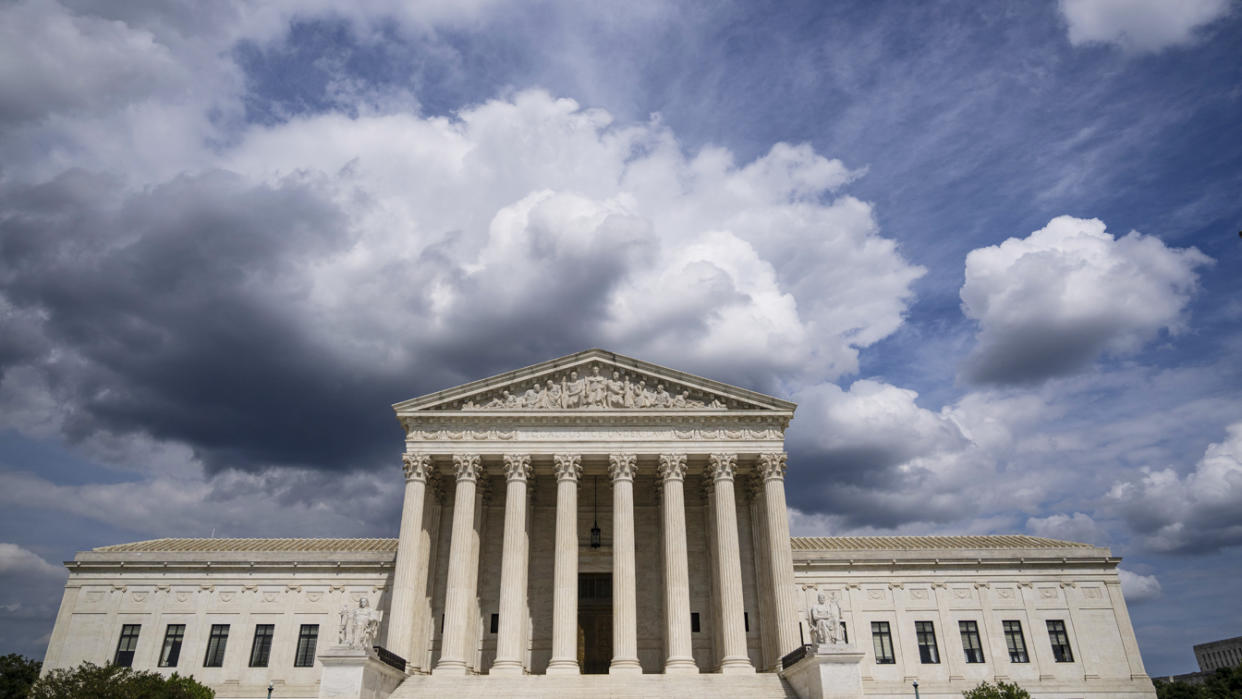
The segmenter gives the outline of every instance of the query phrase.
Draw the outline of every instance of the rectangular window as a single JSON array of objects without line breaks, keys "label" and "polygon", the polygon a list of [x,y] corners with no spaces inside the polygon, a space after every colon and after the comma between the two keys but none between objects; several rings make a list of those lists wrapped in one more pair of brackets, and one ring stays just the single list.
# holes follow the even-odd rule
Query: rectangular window
[{"label": "rectangular window", "polygon": [[300,629],[294,667],[312,667],[316,650],[318,631],[318,624],[302,624]]},{"label": "rectangular window", "polygon": [[921,664],[937,664],[940,662],[938,652],[938,648],[935,636],[933,621],[915,621],[916,634],[920,655]]},{"label": "rectangular window", "polygon": [[895,659],[890,630],[888,622],[877,622],[873,621],[871,624],[875,661],[878,664],[895,664]]},{"label": "rectangular window", "polygon": [[847,644],[849,643],[849,638],[847,626],[845,621],[841,621],[840,624],[841,633],[843,642]]},{"label": "rectangular window", "polygon": [[490,633],[494,634],[498,633],[498,613],[492,613],[490,616],[490,628],[489,626]]},{"label": "rectangular window", "polygon": [[981,663],[985,662],[976,621],[959,621],[959,630],[961,635],[964,652],[967,663]]},{"label": "rectangular window", "polygon": [[229,629],[229,624],[213,624],[211,630],[205,655],[203,665],[205,667],[222,667],[227,643]]},{"label": "rectangular window", "polygon": [[697,633],[701,631],[700,618],[700,613],[696,612],[691,612],[691,629],[692,633]]},{"label": "rectangular window", "polygon": [[166,633],[159,661],[159,667],[176,667],[178,662],[185,629],[185,624],[168,624],[166,629]]},{"label": "rectangular window", "polygon": [[140,629],[140,625],[136,624],[123,624],[114,659],[113,664],[120,667],[131,667]]},{"label": "rectangular window", "polygon": [[1065,625],[1063,621],[1059,620],[1047,620],[1046,622],[1054,658],[1056,662],[1073,662],[1073,656],[1070,647]]},{"label": "rectangular window", "polygon": [[744,611],[744,632],[750,632],[748,613]]},{"label": "rectangular window", "polygon": [[255,626],[255,630],[250,659],[249,667],[268,667],[274,632],[274,625],[270,624],[260,624]]},{"label": "rectangular window", "polygon": [[1010,660],[1013,663],[1028,663],[1029,660],[1022,630],[1021,622],[1017,620],[1007,620],[1003,622],[1003,629]]}]

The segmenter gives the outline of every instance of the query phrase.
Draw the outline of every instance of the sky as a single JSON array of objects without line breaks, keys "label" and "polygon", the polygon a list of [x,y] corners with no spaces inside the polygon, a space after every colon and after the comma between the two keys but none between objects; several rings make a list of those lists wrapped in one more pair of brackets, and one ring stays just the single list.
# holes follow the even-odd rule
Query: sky
[{"label": "sky", "polygon": [[798,402],[787,438],[791,518],[794,535],[1027,533],[1111,547],[1150,674],[1194,671],[1193,644],[1240,634],[1242,550],[1242,67],[1242,4],[1234,0],[1034,0],[1030,2],[430,2],[17,0],[0,5],[0,651],[43,657],[73,552],[113,543],[166,536],[396,536],[400,509],[402,436],[391,403],[596,346]]}]

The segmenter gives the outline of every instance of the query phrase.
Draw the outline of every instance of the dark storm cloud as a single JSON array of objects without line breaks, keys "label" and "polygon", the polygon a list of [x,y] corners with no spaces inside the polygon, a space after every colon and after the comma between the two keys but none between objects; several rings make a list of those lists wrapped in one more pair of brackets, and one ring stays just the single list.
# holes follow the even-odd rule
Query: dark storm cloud
[{"label": "dark storm cloud", "polygon": [[1052,323],[1013,328],[1007,332],[993,332],[980,339],[980,345],[964,363],[963,377],[972,384],[1012,385],[1036,383],[1051,378],[1075,373],[1087,367],[1101,354],[1118,330],[1113,324],[1092,319],[1078,324]]},{"label": "dark storm cloud", "polygon": [[41,352],[5,353],[10,363],[28,361],[45,373],[56,397],[74,408],[67,430],[79,438],[97,431],[144,433],[190,444],[213,469],[274,463],[345,467],[390,445],[396,428],[384,405],[398,397],[401,384],[349,368],[317,345],[314,337],[288,313],[307,293],[296,282],[272,283],[299,277],[289,272],[315,254],[349,245],[348,225],[309,180],[290,179],[276,186],[253,186],[224,171],[184,177],[129,197],[109,178],[72,171],[43,185],[5,187],[0,225],[0,253],[6,261],[0,294],[23,313],[14,337],[41,337],[59,349]]}]

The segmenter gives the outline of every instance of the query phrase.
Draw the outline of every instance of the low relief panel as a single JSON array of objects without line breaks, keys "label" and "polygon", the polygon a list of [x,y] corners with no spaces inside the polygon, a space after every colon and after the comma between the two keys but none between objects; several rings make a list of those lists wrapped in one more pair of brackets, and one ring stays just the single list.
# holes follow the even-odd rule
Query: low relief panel
[{"label": "low relief panel", "polygon": [[438,406],[437,410],[489,410],[662,409],[722,409],[744,407],[722,397],[635,372],[606,368],[596,363],[582,367],[544,376]]}]

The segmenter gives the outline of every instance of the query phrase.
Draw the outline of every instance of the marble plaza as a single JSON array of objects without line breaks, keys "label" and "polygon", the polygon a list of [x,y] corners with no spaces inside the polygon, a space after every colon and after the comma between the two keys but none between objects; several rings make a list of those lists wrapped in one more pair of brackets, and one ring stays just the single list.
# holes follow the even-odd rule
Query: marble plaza
[{"label": "marble plaza", "polygon": [[230,697],[281,697],[598,696],[905,697],[917,680],[921,696],[954,696],[986,679],[1015,681],[1039,697],[1153,697],[1121,593],[1115,559],[1106,548],[1025,536],[790,538],[786,501],[784,436],[796,406],[783,400],[604,351],[590,350],[396,404],[405,435],[403,512],[397,539],[164,539],[101,547],[75,556],[44,666],[49,670],[91,660],[193,675]]}]

